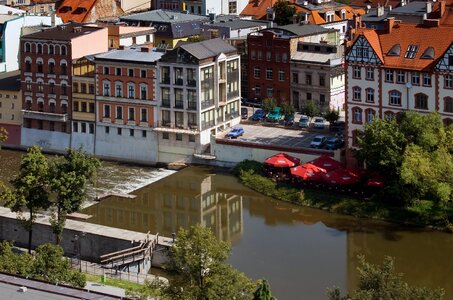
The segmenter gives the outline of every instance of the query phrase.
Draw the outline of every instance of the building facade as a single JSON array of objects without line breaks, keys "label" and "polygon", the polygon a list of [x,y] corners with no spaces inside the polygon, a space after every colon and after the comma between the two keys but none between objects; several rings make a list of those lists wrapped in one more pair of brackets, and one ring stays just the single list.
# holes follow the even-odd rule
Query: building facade
[{"label": "building facade", "polygon": [[176,160],[191,161],[194,155],[205,153],[208,149],[212,136],[233,126],[240,122],[240,58],[235,48],[221,39],[214,39],[195,43],[185,44],[166,53],[158,63],[158,118],[159,122],[157,127],[159,146],[159,162],[172,162]]},{"label": "building facade", "polygon": [[21,116],[22,96],[20,88],[21,85],[20,80],[20,71],[13,71],[1,75],[0,80],[0,127],[3,127],[8,132],[8,139],[1,144],[8,145],[20,145],[21,122]]},{"label": "building facade", "polygon": [[101,157],[110,158],[121,158],[122,160],[149,163],[157,163],[157,140],[153,129],[156,124],[156,109],[157,101],[155,88],[156,74],[156,63],[164,53],[152,48],[143,46],[139,47],[122,48],[95,56],[97,92],[96,101],[97,114],[96,135],[96,145],[95,154]]},{"label": "building facade", "polygon": [[72,67],[72,61],[94,53],[105,52],[108,48],[107,29],[85,26],[75,23],[58,26],[54,28],[21,37],[21,79],[23,118],[21,137],[21,145],[26,146],[38,145],[48,150],[63,151],[71,146],[72,93],[73,82]]},{"label": "building facade", "polygon": [[379,31],[372,29],[359,29],[355,34],[354,42],[348,49],[346,57],[346,65],[347,79],[346,83],[347,99],[346,107],[347,141],[349,147],[354,147],[356,143],[356,138],[366,123],[372,122],[374,118],[393,118],[398,114],[404,111],[415,111],[422,114],[434,112],[440,113],[446,125],[453,123],[453,100],[452,96],[453,82],[453,33],[449,27],[438,26],[438,22],[427,22],[422,25],[397,23],[392,19],[388,19],[384,30]]}]

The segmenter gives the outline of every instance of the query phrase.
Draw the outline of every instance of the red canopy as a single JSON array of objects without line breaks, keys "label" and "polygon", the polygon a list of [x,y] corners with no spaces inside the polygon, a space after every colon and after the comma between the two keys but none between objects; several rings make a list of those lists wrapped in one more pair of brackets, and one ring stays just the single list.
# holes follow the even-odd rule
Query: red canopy
[{"label": "red canopy", "polygon": [[274,167],[293,167],[300,164],[300,160],[297,158],[291,156],[284,153],[280,153],[266,159],[264,162],[265,164],[270,165]]},{"label": "red canopy", "polygon": [[328,173],[323,176],[324,181],[329,184],[348,185],[355,184],[359,182],[360,178],[356,175],[352,173],[345,169],[338,169]]},{"label": "red canopy", "polygon": [[321,156],[309,162],[310,163],[316,166],[324,169],[328,172],[335,170],[342,167],[342,165],[340,162],[333,159],[329,156],[325,155],[321,155]]},{"label": "red canopy", "polygon": [[384,180],[382,176],[378,175],[375,175],[373,176],[367,180],[366,185],[366,186],[373,187],[381,188],[385,186]]},{"label": "red canopy", "polygon": [[303,165],[294,167],[290,169],[291,174],[296,177],[298,177],[303,180],[318,180],[322,178],[322,175],[326,173],[326,170],[325,170],[314,165],[308,163]]}]

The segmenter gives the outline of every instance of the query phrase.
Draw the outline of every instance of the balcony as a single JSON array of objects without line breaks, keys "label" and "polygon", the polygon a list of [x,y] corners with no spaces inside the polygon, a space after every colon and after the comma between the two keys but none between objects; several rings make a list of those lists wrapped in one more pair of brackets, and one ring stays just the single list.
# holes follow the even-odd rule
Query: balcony
[{"label": "balcony", "polygon": [[175,124],[170,122],[170,121],[163,120],[159,122],[156,122],[155,125],[154,130],[158,132],[163,132],[180,133],[193,134],[197,132],[198,132],[198,125],[189,123],[188,126],[184,126],[184,124],[179,124],[181,123]]},{"label": "balcony", "polygon": [[22,110],[23,116],[25,118],[31,119],[48,121],[59,122],[67,122],[68,120],[68,114],[62,114],[43,112],[27,110]]}]

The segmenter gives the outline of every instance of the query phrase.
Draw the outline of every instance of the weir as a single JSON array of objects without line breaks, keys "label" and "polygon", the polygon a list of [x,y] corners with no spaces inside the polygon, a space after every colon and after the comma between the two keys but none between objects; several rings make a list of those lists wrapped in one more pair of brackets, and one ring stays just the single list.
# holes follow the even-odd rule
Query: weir
[{"label": "weir", "polygon": [[[172,238],[132,231],[67,219],[60,246],[64,249],[65,256],[100,264],[105,268],[111,268],[116,270],[140,273],[147,273],[151,267],[161,267],[167,260],[167,253],[173,242]],[[8,208],[0,207],[0,240],[13,241],[16,246],[28,248],[28,233],[23,227],[20,220],[16,219],[16,214],[11,212]],[[55,237],[49,222],[49,216],[40,214],[37,218],[33,228],[32,249],[44,243],[55,243]]]}]

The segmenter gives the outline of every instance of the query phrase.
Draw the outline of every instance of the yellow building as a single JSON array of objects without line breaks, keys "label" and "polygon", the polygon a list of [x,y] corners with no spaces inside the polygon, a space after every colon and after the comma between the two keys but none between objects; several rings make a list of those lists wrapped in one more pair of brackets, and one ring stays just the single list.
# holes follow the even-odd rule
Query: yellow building
[{"label": "yellow building", "polygon": [[21,83],[20,80],[20,71],[11,71],[13,72],[3,73],[0,78],[0,127],[3,127],[8,133],[8,139],[1,144],[8,145],[20,145],[21,133],[21,120],[22,98],[20,88]]}]

